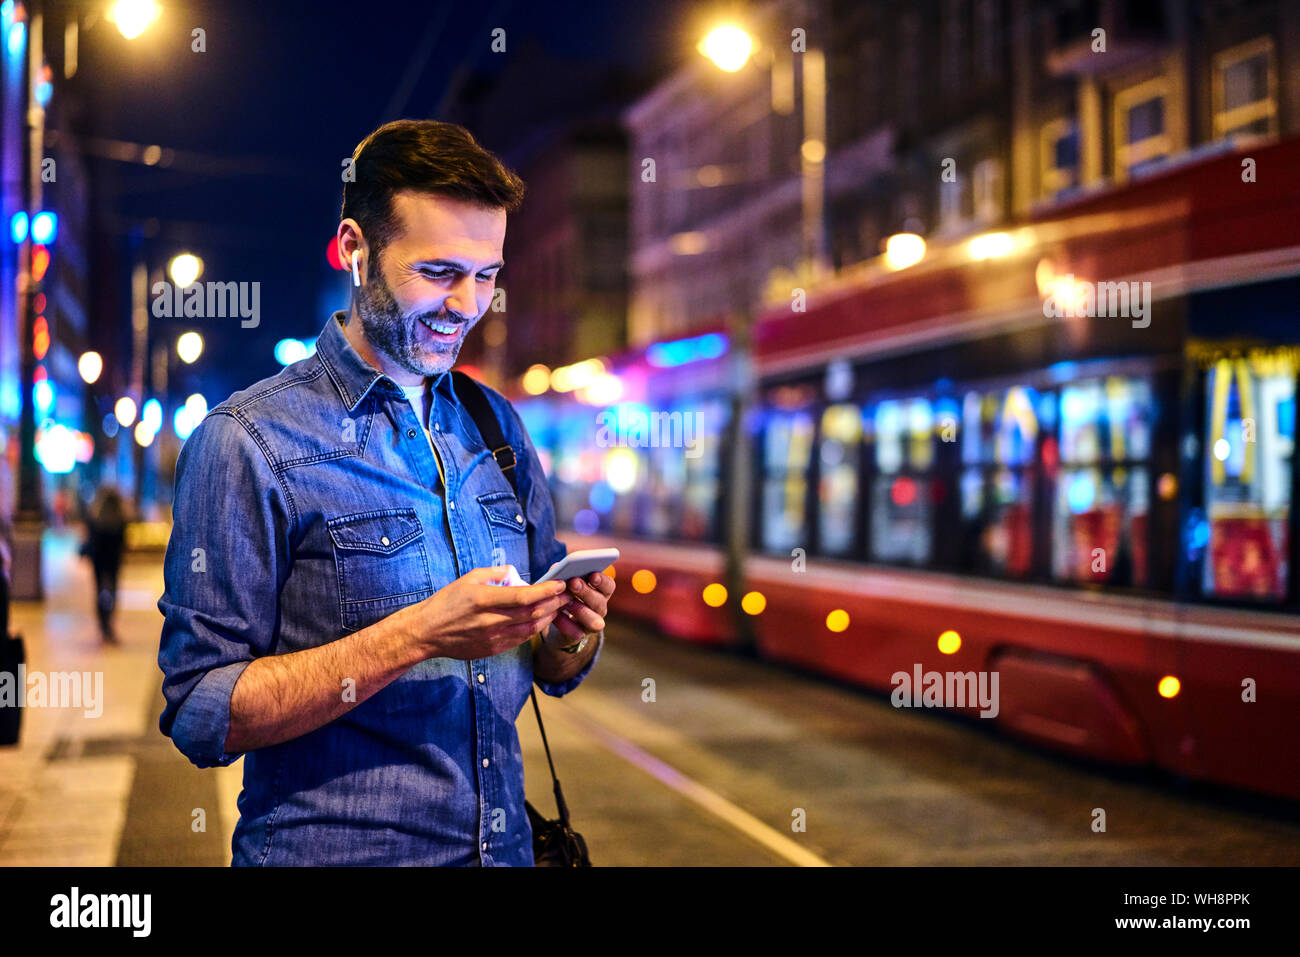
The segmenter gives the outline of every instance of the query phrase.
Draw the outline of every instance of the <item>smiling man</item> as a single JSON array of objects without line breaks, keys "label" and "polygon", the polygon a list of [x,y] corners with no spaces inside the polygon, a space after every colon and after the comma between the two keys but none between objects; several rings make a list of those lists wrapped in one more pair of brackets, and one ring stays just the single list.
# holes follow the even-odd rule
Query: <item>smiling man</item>
[{"label": "smiling man", "polygon": [[450,372],[463,342],[492,301],[508,216],[520,203],[524,184],[459,126],[432,121],[398,121],[375,130],[356,149],[336,241],[355,278],[350,310],[327,319],[314,355],[240,392],[212,410],[186,443],[178,460],[173,529],[166,556],[160,656],[166,705],[159,727],[200,768],[246,759],[232,854],[235,865],[532,865],[532,851],[516,722],[534,680],[548,695],[564,695],[586,678],[599,652],[613,580],[603,574],[521,587],[499,587],[511,564],[531,582],[567,551],[555,537],[553,507],[537,454],[516,412],[497,391],[483,389],[516,459],[517,496],[459,399]]}]

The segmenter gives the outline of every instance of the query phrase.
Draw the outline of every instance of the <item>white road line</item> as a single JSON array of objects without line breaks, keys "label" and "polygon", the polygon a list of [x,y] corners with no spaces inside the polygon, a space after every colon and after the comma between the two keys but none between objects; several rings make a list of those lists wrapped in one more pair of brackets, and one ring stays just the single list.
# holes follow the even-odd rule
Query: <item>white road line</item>
[{"label": "white road line", "polygon": [[729,825],[796,866],[827,867],[831,864],[743,810],[712,790],[651,755],[603,725],[570,707],[552,709],[552,713],[559,713],[563,718],[599,740],[606,748],[674,790]]}]

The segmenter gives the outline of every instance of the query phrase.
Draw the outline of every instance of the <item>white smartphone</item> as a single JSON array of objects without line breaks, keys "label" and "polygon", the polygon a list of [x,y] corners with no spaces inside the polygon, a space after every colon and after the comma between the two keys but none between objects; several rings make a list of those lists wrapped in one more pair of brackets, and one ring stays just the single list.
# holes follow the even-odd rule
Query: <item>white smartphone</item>
[{"label": "white smartphone", "polygon": [[619,550],[615,548],[605,548],[574,551],[552,565],[544,575],[532,584],[543,583],[554,579],[567,580],[575,577],[584,578],[593,572],[602,571],[619,558]]}]

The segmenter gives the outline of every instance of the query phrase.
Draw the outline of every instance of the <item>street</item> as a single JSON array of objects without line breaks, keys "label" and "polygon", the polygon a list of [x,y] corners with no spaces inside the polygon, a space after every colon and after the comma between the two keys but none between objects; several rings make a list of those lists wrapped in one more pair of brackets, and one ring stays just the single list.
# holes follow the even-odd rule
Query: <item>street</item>
[{"label": "street", "polygon": [[[1300,863],[1300,822],[1290,806],[1232,793],[1192,788],[1167,777],[1091,767],[999,738],[973,723],[891,707],[887,699],[733,655],[675,644],[615,619],[600,661],[586,684],[563,700],[541,698],[554,758],[576,829],[585,836],[595,865],[1224,865]],[[28,638],[28,669],[102,671],[105,698],[99,718],[68,708],[25,708],[20,746],[0,748],[0,865],[228,865],[243,763],[223,769],[197,770],[156,729],[162,702],[156,661],[162,576],[159,555],[132,555],[124,569],[119,609],[120,647],[101,646],[94,625],[89,568],[77,558],[74,536],[51,532],[45,544],[47,602],[14,604],[14,627]],[[555,815],[540,738],[530,706],[518,718],[529,797],[544,815]],[[1105,809],[1106,831],[1093,831],[1096,808]]]}]

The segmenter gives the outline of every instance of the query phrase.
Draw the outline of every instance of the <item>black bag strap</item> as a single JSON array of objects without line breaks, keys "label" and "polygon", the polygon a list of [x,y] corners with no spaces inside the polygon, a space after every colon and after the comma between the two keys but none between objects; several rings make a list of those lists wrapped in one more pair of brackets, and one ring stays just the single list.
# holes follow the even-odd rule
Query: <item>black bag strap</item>
[{"label": "black bag strap", "polygon": [[[454,390],[466,409],[505,477],[518,497],[519,491],[515,474],[516,457],[513,449],[505,439],[498,420],[485,393],[474,379],[459,370],[453,370],[451,374]],[[554,767],[534,687],[530,687],[530,694],[553,781],[553,788],[560,819],[566,828],[570,825],[568,811]]]},{"label": "black bag strap", "polygon": [[478,428],[480,435],[518,497],[518,487],[515,475],[516,458],[514,450],[505,439],[498,420],[485,394],[474,379],[459,370],[451,372],[454,390]]}]

